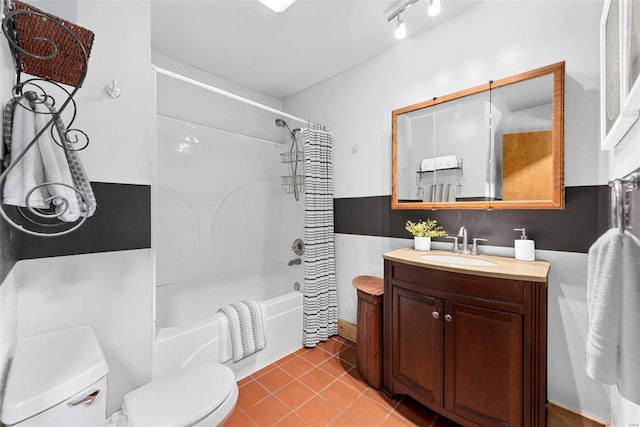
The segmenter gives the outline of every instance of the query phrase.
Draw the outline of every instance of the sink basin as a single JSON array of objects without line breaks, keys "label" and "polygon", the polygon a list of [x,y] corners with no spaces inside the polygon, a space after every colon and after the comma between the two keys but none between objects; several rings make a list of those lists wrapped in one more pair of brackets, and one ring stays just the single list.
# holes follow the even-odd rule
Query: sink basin
[{"label": "sink basin", "polygon": [[474,266],[495,266],[495,263],[479,259],[470,258],[454,256],[444,255],[437,255],[424,255],[419,257],[427,261],[432,261],[459,265]]}]

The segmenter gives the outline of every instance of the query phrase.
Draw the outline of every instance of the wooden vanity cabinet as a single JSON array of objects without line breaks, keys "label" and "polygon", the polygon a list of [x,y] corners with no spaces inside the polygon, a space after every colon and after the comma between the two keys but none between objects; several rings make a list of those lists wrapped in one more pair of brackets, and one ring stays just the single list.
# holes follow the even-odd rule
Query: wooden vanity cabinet
[{"label": "wooden vanity cabinet", "polygon": [[471,426],[544,426],[546,406],[546,283],[487,277],[446,271],[406,264],[385,259],[384,319],[384,388],[390,395],[405,394],[460,424]]}]

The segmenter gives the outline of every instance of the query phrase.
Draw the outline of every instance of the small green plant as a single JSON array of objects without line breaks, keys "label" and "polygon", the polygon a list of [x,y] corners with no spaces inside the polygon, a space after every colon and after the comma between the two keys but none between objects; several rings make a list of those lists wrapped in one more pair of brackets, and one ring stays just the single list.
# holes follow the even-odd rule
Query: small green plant
[{"label": "small green plant", "polygon": [[419,221],[415,223],[410,220],[406,222],[405,229],[411,233],[415,237],[440,237],[447,236],[447,234],[443,227],[437,225],[437,220],[432,220],[428,218],[426,221],[419,220]]}]

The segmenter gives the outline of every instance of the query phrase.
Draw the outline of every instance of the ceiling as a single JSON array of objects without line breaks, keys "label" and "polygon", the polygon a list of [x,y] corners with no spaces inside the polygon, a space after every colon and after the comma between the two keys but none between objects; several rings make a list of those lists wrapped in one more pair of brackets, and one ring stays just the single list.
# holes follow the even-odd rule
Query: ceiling
[{"label": "ceiling", "polygon": [[[298,0],[283,13],[276,14],[256,0],[153,0],[151,4],[151,42],[153,50],[228,80],[279,99],[284,99],[392,48],[400,43],[394,36],[395,22],[387,22],[387,17],[404,1],[386,0]],[[408,38],[428,30],[445,21],[468,11],[485,0],[442,0],[442,13],[436,17],[427,16],[427,0],[421,0],[401,15],[408,27]]]}]

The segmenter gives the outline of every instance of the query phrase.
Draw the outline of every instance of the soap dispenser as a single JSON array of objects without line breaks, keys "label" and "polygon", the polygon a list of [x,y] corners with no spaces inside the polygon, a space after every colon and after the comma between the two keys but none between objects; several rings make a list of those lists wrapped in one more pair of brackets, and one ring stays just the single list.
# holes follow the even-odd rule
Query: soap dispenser
[{"label": "soap dispenser", "polygon": [[523,226],[523,228],[514,228],[514,231],[520,231],[521,233],[520,239],[514,241],[515,251],[515,258],[519,260],[528,261],[535,261],[535,244],[533,240],[529,240],[526,234],[526,230]]}]

